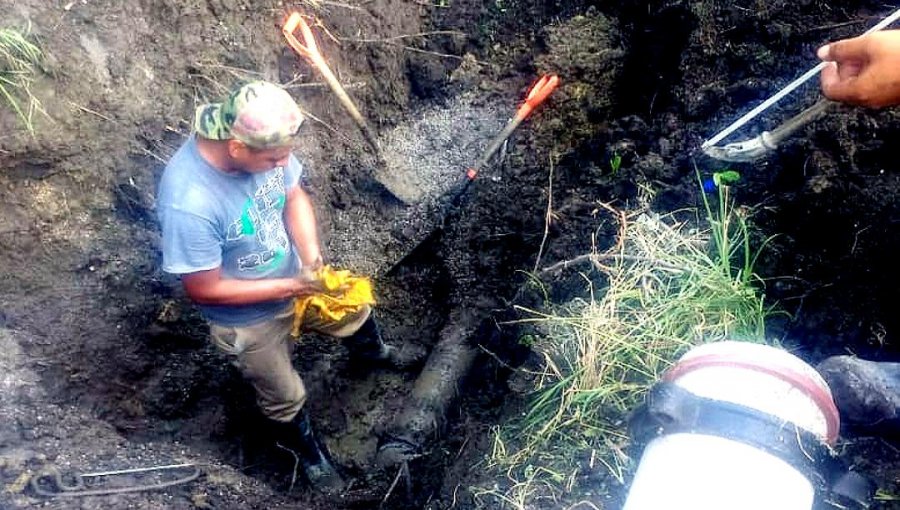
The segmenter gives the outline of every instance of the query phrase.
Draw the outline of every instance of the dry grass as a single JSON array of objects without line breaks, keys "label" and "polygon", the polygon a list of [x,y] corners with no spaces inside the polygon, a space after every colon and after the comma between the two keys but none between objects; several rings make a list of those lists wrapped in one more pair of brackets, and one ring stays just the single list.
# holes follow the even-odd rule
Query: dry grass
[{"label": "dry grass", "polygon": [[[706,207],[712,230],[699,231],[673,214],[660,216],[646,211],[616,212],[620,222],[619,243],[609,251],[580,257],[606,275],[606,288],[591,290],[590,298],[552,306],[547,310],[525,310],[526,321],[541,331],[532,347],[542,362],[528,374],[533,390],[523,417],[498,429],[489,465],[507,478],[504,485],[489,489],[473,489],[478,501],[491,508],[533,508],[549,503],[564,508],[574,488],[587,476],[615,485],[624,483],[634,466],[626,451],[628,440],[625,428],[628,414],[671,363],[693,345],[725,338],[764,341],[764,320],[768,312],[755,285],[745,223],[729,205],[727,187],[721,187],[719,207]],[[604,490],[598,486],[592,492],[596,495]],[[601,506],[599,501],[580,503]]]},{"label": "dry grass", "polygon": [[29,133],[34,134],[33,114],[41,109],[40,103],[31,91],[31,85],[43,55],[41,49],[28,38],[28,30],[22,31],[10,28],[1,28],[0,33],[0,96],[3,100],[16,114]]}]

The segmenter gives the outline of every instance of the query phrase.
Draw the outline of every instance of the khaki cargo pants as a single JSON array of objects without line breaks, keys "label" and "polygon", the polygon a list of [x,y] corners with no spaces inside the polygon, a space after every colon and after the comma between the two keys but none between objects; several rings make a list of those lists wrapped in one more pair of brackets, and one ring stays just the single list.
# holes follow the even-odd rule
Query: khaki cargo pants
[{"label": "khaki cargo pants", "polygon": [[[294,313],[293,303],[269,321],[242,327],[233,327],[210,324],[211,339],[218,348],[235,358],[234,362],[244,376],[252,385],[256,392],[257,402],[264,415],[273,420],[284,422],[292,420],[302,407],[306,399],[306,391],[301,378],[292,364],[291,357],[296,340],[291,335]],[[302,332],[313,331],[339,338],[347,337],[355,333],[368,318],[372,308],[366,305],[359,313],[349,315],[337,322],[324,320],[314,312],[308,313],[303,322]]]}]

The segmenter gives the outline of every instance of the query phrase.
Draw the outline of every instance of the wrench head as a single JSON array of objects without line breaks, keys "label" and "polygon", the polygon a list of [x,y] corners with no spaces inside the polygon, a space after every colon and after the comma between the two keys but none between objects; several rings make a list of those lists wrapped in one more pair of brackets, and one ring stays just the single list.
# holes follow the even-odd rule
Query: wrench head
[{"label": "wrench head", "polygon": [[765,141],[763,134],[755,138],[739,142],[732,143],[719,147],[714,146],[701,148],[707,156],[718,160],[730,162],[739,162],[743,163],[756,161],[763,158],[775,148]]}]

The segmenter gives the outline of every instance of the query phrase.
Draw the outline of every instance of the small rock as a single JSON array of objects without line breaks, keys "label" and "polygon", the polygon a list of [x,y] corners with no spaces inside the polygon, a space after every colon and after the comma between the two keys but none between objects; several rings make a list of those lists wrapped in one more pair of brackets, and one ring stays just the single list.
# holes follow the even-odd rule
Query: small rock
[{"label": "small rock", "polygon": [[851,356],[835,356],[826,359],[816,367],[830,387],[836,404],[840,412],[842,422],[861,430],[890,430],[894,432],[900,431],[900,363],[867,361]]}]

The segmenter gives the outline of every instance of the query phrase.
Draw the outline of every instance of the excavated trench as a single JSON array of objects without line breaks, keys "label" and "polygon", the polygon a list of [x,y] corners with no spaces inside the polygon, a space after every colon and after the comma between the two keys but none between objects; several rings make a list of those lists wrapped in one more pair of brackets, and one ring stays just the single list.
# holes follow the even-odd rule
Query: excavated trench
[{"label": "excavated trench", "polygon": [[[833,8],[821,2],[625,2],[620,5],[454,2],[436,9],[385,0],[317,13],[342,43],[323,41],[347,83],[369,83],[352,91],[380,136],[386,167],[367,154],[354,127],[323,87],[294,90],[317,118],[298,150],[311,172],[328,256],[335,263],[375,276],[380,318],[389,338],[423,345],[441,355],[422,374],[353,371],[340,344],[313,335],[300,343],[296,363],[310,391],[310,414],[353,486],[337,504],[295,485],[293,459],[269,445],[247,384],[206,341],[206,327],[184,298],[179,283],[158,269],[158,237],[152,201],[163,160],[184,138],[193,101],[215,95],[240,68],[258,69],[274,79],[316,84],[308,68],[283,49],[271,22],[285,10],[280,4],[225,1],[182,3],[126,2],[126,6],[74,2],[67,10],[33,1],[8,6],[17,21],[33,20],[55,61],[35,90],[54,119],[36,140],[23,135],[0,139],[0,238],[8,269],[1,285],[0,332],[10,347],[0,354],[2,418],[13,425],[0,432],[0,506],[70,508],[66,502],[37,500],[20,481],[48,464],[81,472],[187,461],[204,463],[206,475],[199,483],[172,491],[86,500],[83,508],[272,508],[301,506],[311,508],[476,508],[458,488],[486,481],[474,467],[490,449],[490,427],[505,420],[513,397],[505,379],[528,354],[509,320],[512,304],[540,305],[522,287],[540,249],[542,266],[570,259],[611,242],[616,225],[596,214],[598,200],[627,208],[645,188],[656,192],[652,207],[660,212],[698,205],[695,173],[719,170],[722,164],[695,156],[702,139],[813,63],[810,50],[826,39],[859,33],[882,9],[865,0]],[[790,313],[771,320],[770,333],[814,361],[844,350],[886,360],[897,357],[891,336],[897,325],[890,298],[898,282],[895,192],[900,188],[888,141],[900,130],[895,113],[846,109],[811,126],[763,164],[736,166],[745,178],[735,190],[740,203],[755,208],[759,239],[778,234],[758,263],[768,299]],[[442,201],[450,185],[505,122],[529,85],[541,72],[557,72],[564,82],[546,106],[513,135],[504,155],[450,209]],[[898,464],[875,443],[858,440],[845,453],[889,488]],[[407,479],[379,464],[378,449],[398,440],[414,452]],[[583,277],[573,271],[544,281],[551,301],[563,302],[586,291]],[[766,129],[816,94],[809,88],[760,123]],[[446,31],[403,50],[390,38],[427,30]],[[552,198],[554,222],[545,225],[548,198]],[[621,168],[611,172],[609,160],[621,156]],[[138,43],[156,37],[154,48]]]}]

